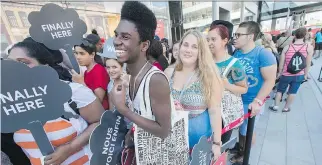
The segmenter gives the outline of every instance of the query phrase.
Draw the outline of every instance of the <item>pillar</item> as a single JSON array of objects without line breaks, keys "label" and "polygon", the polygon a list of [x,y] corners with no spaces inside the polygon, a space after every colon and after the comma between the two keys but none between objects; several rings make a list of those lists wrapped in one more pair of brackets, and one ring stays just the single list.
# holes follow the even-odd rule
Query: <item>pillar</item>
[{"label": "pillar", "polygon": [[212,19],[213,21],[218,20],[219,20],[219,6],[217,1],[212,1]]},{"label": "pillar", "polygon": [[241,18],[240,19],[240,23],[244,22],[245,16],[245,2],[241,2],[242,4],[241,5],[240,14]]}]

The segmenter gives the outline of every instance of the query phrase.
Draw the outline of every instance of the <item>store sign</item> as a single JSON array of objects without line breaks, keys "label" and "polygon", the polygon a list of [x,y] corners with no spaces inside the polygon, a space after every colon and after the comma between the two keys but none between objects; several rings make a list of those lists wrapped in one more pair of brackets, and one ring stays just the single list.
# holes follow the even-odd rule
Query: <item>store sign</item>
[{"label": "store sign", "polygon": [[155,32],[155,36],[156,35],[161,39],[165,37],[164,32],[165,28],[164,30],[164,20],[160,19],[158,20],[157,21],[157,27]]}]

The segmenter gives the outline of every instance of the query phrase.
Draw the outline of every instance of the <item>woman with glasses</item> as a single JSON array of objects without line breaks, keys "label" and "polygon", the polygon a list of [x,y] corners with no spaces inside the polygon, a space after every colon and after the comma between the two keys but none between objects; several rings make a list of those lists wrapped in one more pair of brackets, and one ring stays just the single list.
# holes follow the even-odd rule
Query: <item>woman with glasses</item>
[{"label": "woman with glasses", "polygon": [[[244,67],[246,74],[248,78],[248,92],[242,95],[242,99],[244,107],[244,114],[248,114],[248,110],[251,110],[251,117],[256,116],[256,120],[258,120],[260,115],[256,115],[262,113],[262,108],[264,104],[266,98],[270,93],[275,84],[277,67],[276,64],[276,60],[273,54],[264,48],[260,46],[256,46],[255,42],[258,37],[260,33],[260,28],[257,22],[252,21],[248,21],[240,24],[234,36],[234,45],[238,50],[234,53],[234,57],[239,59],[239,60]],[[245,119],[243,124],[239,127],[239,142],[236,146],[231,152],[235,154],[230,161],[233,163],[238,163],[243,162],[243,157],[244,153],[246,136],[248,119]],[[253,134],[253,140],[255,137]]]}]

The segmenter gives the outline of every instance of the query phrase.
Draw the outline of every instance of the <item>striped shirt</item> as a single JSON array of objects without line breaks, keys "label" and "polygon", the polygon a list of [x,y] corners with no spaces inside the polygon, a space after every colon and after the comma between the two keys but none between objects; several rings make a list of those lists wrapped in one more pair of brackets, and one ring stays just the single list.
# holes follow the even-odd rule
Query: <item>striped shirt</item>
[{"label": "striped shirt", "polygon": [[[48,138],[52,145],[54,149],[65,144],[68,144],[84,131],[88,126],[86,121],[80,115],[78,119],[72,118],[68,120],[61,118],[53,120],[47,121],[43,127],[46,133]],[[14,133],[14,140],[16,144],[20,146],[29,158],[32,165],[41,165],[41,161],[40,158],[47,155],[42,155],[42,154],[30,131],[25,129],[22,129]],[[90,89],[80,84],[74,83],[69,83],[72,90],[72,100],[77,104],[77,108],[81,108],[86,106],[93,102],[97,98]],[[81,149],[81,150],[74,153],[64,161],[61,165],[89,165],[89,161],[92,154],[90,150],[88,144]],[[68,104],[69,103],[65,103],[64,106],[65,111],[70,112],[75,114]]]}]

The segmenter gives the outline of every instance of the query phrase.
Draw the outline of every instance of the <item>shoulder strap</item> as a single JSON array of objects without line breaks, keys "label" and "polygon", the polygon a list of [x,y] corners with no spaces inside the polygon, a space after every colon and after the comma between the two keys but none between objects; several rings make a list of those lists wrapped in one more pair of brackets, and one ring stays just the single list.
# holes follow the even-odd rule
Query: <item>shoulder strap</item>
[{"label": "shoulder strap", "polygon": [[279,44],[279,48],[288,40],[290,36],[288,36],[283,42],[280,46]]},{"label": "shoulder strap", "polygon": [[[80,115],[79,108],[78,110],[77,105],[71,98],[68,102],[68,103],[71,108],[72,109],[73,109],[76,114]],[[69,82],[66,83],[70,85],[71,82],[67,81]]]},{"label": "shoulder strap", "polygon": [[295,49],[292,43],[291,45],[295,51],[295,52],[299,52],[306,44],[303,44],[301,48],[298,50]]},{"label": "shoulder strap", "polygon": [[80,115],[79,108],[78,110],[77,105],[71,98],[68,102],[69,106],[73,109],[76,114]]},{"label": "shoulder strap", "polygon": [[226,77],[228,73],[228,72],[235,63],[237,60],[236,58],[233,58],[230,62],[225,69],[223,73],[223,77],[224,75]]},{"label": "shoulder strap", "polygon": [[[150,111],[146,111],[146,113],[147,114],[148,114],[152,119],[153,115],[151,104],[149,92],[151,91],[149,91],[150,87],[149,89],[150,81],[151,77],[156,73],[159,73],[164,74],[161,71],[157,70],[153,70],[148,72],[144,79],[143,92],[143,102],[145,109],[146,110],[152,110]],[[165,74],[164,76],[166,77]]]}]

